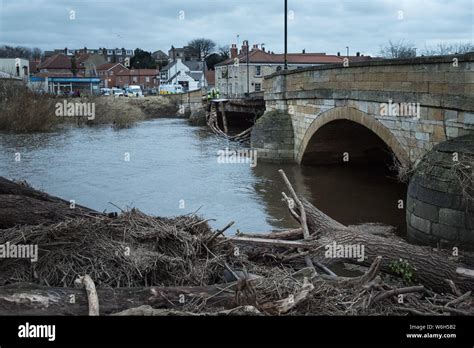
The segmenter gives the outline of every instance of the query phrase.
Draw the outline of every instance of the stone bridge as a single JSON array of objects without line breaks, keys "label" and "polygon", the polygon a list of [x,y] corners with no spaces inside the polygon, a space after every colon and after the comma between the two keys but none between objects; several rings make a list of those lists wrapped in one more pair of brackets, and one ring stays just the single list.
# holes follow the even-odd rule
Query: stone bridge
[{"label": "stone bridge", "polygon": [[264,83],[266,111],[257,121],[251,136],[252,147],[258,149],[259,157],[277,161],[293,161],[299,163],[354,161],[376,161],[394,155],[403,164],[414,164],[435,145],[445,140],[473,132],[474,128],[474,54],[393,60],[382,60],[360,63],[350,63],[346,66],[336,65],[315,67],[279,72],[266,77]]}]

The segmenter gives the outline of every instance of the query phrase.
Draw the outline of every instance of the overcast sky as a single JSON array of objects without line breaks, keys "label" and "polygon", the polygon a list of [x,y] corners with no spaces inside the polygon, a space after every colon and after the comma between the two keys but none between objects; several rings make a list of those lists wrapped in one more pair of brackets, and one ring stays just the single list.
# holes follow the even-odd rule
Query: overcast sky
[{"label": "overcast sky", "polygon": [[[167,52],[171,45],[181,47],[193,38],[202,37],[210,38],[220,45],[228,45],[237,41],[238,34],[240,43],[247,38],[252,43],[264,43],[267,49],[277,52],[283,52],[283,0],[70,0],[0,0],[0,44],[34,46],[47,50],[66,47],[73,48],[123,47],[133,49],[138,47],[150,51],[160,49]],[[289,20],[289,52],[299,52],[303,49],[309,52],[345,53],[346,46],[350,46],[351,54],[359,51],[364,54],[378,54],[381,46],[391,40],[405,40],[413,42],[419,49],[440,42],[473,42],[474,0],[288,0]]]}]

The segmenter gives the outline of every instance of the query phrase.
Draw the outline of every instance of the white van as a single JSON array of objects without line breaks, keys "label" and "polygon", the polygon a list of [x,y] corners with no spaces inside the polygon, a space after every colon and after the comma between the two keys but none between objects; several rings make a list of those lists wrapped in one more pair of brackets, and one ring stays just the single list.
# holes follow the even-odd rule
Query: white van
[{"label": "white van", "polygon": [[134,96],[139,97],[143,97],[143,93],[140,86],[138,85],[130,85],[127,89],[127,94],[129,97]]}]

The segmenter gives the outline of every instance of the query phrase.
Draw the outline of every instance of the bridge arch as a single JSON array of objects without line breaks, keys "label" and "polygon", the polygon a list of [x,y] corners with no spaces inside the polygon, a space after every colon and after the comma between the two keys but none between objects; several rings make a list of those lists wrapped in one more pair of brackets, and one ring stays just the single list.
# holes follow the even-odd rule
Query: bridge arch
[{"label": "bridge arch", "polygon": [[409,157],[406,151],[399,142],[394,134],[379,121],[370,115],[353,107],[345,106],[333,108],[320,114],[309,126],[301,142],[296,154],[296,161],[300,164],[302,163],[306,153],[308,152],[308,147],[311,143],[318,135],[318,131],[327,130],[329,126],[344,125],[347,129],[347,125],[353,125],[352,131],[365,131],[367,136],[372,137],[375,142],[377,137],[395,156],[400,163],[405,164],[409,163]]}]

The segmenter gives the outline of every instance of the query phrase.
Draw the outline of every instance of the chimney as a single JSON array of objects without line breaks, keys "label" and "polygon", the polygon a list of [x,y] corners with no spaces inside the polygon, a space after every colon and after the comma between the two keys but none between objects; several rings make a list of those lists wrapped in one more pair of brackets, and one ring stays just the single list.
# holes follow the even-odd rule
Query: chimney
[{"label": "chimney", "polygon": [[360,52],[357,52],[356,55],[358,57],[360,57]]},{"label": "chimney", "polygon": [[238,52],[237,46],[236,44],[232,44],[231,47],[230,52],[230,56],[233,60],[236,56],[237,58]]},{"label": "chimney", "polygon": [[267,52],[265,50],[265,47],[263,45],[262,48],[263,52]]},{"label": "chimney", "polygon": [[340,52],[337,52],[337,56],[340,56],[341,55]]},{"label": "chimney", "polygon": [[244,40],[241,48],[241,52],[242,54],[246,54],[248,50],[248,42],[246,39],[245,42]]},{"label": "chimney", "polygon": [[305,54],[305,49],[303,49],[302,52],[302,54]]},{"label": "chimney", "polygon": [[64,48],[64,55],[67,55],[68,53],[68,49],[66,48],[68,47]]},{"label": "chimney", "polygon": [[258,44],[253,44],[253,46],[252,50],[258,50]]}]

